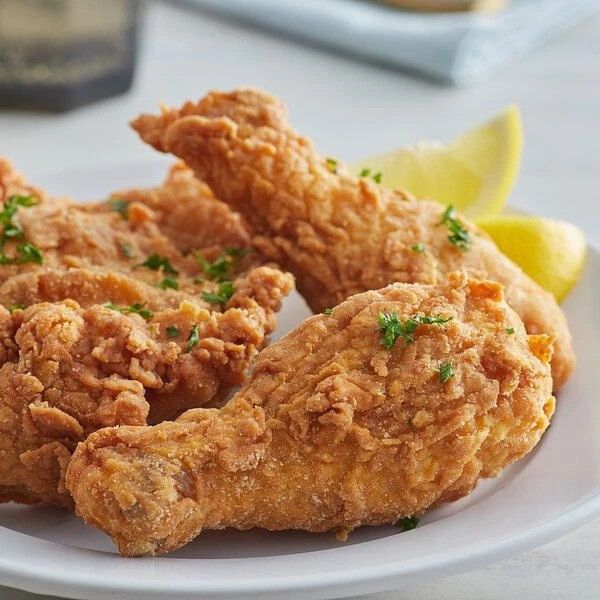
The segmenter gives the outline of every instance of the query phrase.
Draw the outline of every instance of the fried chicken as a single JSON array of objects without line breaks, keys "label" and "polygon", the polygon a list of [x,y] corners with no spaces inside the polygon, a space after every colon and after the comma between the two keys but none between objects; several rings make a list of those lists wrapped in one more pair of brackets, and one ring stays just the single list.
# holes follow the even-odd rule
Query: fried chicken
[{"label": "fried chicken", "polygon": [[[42,264],[12,258],[0,265],[0,294],[2,329],[0,409],[0,501],[45,502],[68,506],[72,502],[63,485],[64,473],[72,449],[90,432],[109,425],[144,424],[178,416],[184,410],[224,398],[232,388],[245,382],[252,360],[275,326],[275,314],[293,285],[291,276],[269,266],[256,266],[257,258],[224,253],[228,244],[247,246],[247,234],[239,218],[217,201],[181,166],[174,168],[163,186],[152,190],[134,190],[115,211],[113,202],[82,206],[63,199],[49,199],[42,191],[27,185],[5,162],[0,161],[0,188],[4,205],[3,256],[14,257],[19,243],[34,244],[41,251]],[[189,230],[185,239],[204,255],[205,265],[218,264],[217,278],[205,273],[194,257],[184,255],[174,239],[179,220],[177,202],[180,194],[187,210]],[[158,257],[158,268],[139,265],[146,255]],[[208,232],[207,218],[215,226],[224,225],[222,239],[217,231]],[[195,242],[192,238],[193,224],[202,224]],[[156,285],[168,276],[175,288]],[[228,279],[226,293],[220,293],[224,277]],[[15,242],[7,236],[7,229],[17,233]],[[39,203],[21,200],[35,196]]]},{"label": "fried chicken", "polygon": [[[5,160],[0,165],[0,188],[5,190],[1,199],[4,204],[14,195],[33,196],[38,202],[28,206],[19,206],[16,216],[21,233],[17,237],[3,239],[3,255],[13,259],[0,265],[0,282],[20,273],[35,271],[44,268],[101,267],[112,272],[118,271],[153,285],[159,285],[166,275],[177,281],[177,288],[198,295],[204,290],[197,285],[198,277],[203,275],[196,256],[199,252],[209,261],[215,260],[229,248],[234,248],[240,256],[230,264],[232,273],[240,273],[258,264],[256,257],[243,257],[243,251],[249,247],[249,236],[239,217],[223,204],[215,199],[205,185],[198,182],[191,171],[179,164],[173,167],[162,185],[156,188],[122,191],[103,202],[79,204],[65,198],[50,199],[38,190],[27,185],[10,167]],[[17,249],[24,241],[38,249],[41,257],[17,258]],[[158,257],[163,262],[145,267],[149,257]]]},{"label": "fried chicken", "polygon": [[151,209],[159,229],[182,253],[201,249],[205,252],[210,252],[212,256],[221,254],[225,248],[250,248],[251,240],[248,230],[239,214],[234,213],[226,204],[217,200],[208,186],[197,179],[192,170],[180,161],[171,168],[164,183],[160,187],[144,189],[130,189],[112,194],[112,199],[125,199],[128,203],[139,202]]},{"label": "fried chicken", "polygon": [[[366,177],[356,178],[339,162],[319,156],[310,141],[300,136],[289,126],[285,109],[281,102],[265,93],[250,89],[241,89],[228,93],[212,92],[198,103],[188,102],[178,109],[166,110],[158,116],[142,115],[131,124],[144,140],[160,151],[172,153],[185,161],[201,179],[207,182],[218,197],[244,216],[255,233],[255,244],[265,256],[295,274],[299,290],[315,312],[334,306],[350,295],[396,282],[435,284],[443,280],[448,272],[460,270],[477,277],[498,281],[505,286],[508,301],[522,318],[529,333],[558,332],[552,368],[556,390],[565,382],[575,365],[571,337],[565,317],[552,295],[545,291],[500,252],[488,235],[461,217],[448,215],[435,201],[416,200],[407,193],[390,191]],[[447,231],[456,223],[463,231]]]},{"label": "fried chicken", "polygon": [[519,317],[503,299],[502,285],[453,274],[444,285],[397,284],[353,296],[326,315],[313,316],[258,356],[250,383],[221,409],[197,409],[184,413],[178,420],[151,427],[111,427],[94,433],[76,449],[67,471],[66,484],[75,499],[77,512],[88,522],[110,534],[124,555],[156,555],[178,548],[206,529],[238,528],[295,529],[317,532],[335,530],[342,534],[359,526],[386,524],[468,494],[481,477],[492,477],[533,448],[548,425],[554,409],[550,365],[553,337],[546,335],[528,336]]},{"label": "fried chicken", "polygon": [[69,506],[71,501],[64,487],[64,474],[70,455],[77,443],[98,428],[124,424],[144,425],[150,408],[150,420],[155,421],[174,416],[192,406],[201,406],[243,383],[251,361],[263,344],[266,330],[272,326],[272,312],[291,284],[289,277],[263,266],[239,281],[239,288],[229,301],[225,312],[210,311],[198,304],[185,300],[177,307],[154,312],[129,313],[98,305],[84,308],[72,300],[53,303],[38,303],[12,314],[0,306],[0,501],[43,502]]}]

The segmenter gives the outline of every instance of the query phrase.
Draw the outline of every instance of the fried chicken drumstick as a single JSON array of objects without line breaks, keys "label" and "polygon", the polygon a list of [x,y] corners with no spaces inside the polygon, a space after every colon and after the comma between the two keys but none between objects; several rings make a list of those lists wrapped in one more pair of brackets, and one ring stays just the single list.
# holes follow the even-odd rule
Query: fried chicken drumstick
[{"label": "fried chicken drumstick", "polygon": [[334,530],[343,533],[359,526],[385,524],[468,494],[481,477],[492,477],[533,448],[548,425],[554,409],[550,368],[553,336],[527,334],[520,319],[503,299],[502,285],[453,274],[447,284],[434,286],[399,284],[353,296],[326,315],[313,316],[259,355],[249,384],[221,409],[197,409],[186,412],[176,421],[149,427],[107,428],[94,433],[77,448],[67,472],[66,482],[82,518],[111,535],[124,555],[156,555],[178,548],[206,529],[238,528],[297,529],[315,532]]},{"label": "fried chicken drumstick", "polygon": [[444,280],[447,273],[460,270],[477,277],[498,281],[505,286],[507,300],[522,318],[529,333],[558,332],[552,368],[556,390],[567,379],[574,365],[571,338],[564,315],[552,295],[546,292],[503,255],[487,235],[463,218],[448,212],[433,201],[417,200],[401,192],[392,192],[365,177],[354,177],[341,163],[319,156],[308,139],[301,137],[289,126],[284,106],[275,98],[258,90],[241,89],[228,93],[213,92],[197,103],[188,102],[178,109],[168,110],[157,116],[142,115],[131,124],[144,140],[160,151],[172,153],[182,159],[212,188],[216,195],[245,217],[256,235],[255,244],[264,255],[295,274],[298,289],[315,312],[334,306],[352,294],[398,282],[434,284]]}]

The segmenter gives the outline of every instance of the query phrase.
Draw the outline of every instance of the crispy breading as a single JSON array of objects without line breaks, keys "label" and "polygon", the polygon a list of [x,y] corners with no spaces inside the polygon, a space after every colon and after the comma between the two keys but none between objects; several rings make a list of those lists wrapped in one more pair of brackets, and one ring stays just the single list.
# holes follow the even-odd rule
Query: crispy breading
[{"label": "crispy breading", "polygon": [[[75,302],[39,303],[11,314],[0,306],[0,501],[45,502],[69,506],[71,501],[63,483],[65,469],[73,448],[91,432],[102,427],[127,424],[144,425],[150,411],[149,420],[154,422],[173,417],[190,407],[204,405],[244,382],[251,362],[265,341],[265,331],[272,327],[273,312],[291,285],[290,278],[273,269],[263,267],[254,270],[245,278],[223,312],[210,311],[194,302],[184,301],[177,307],[154,312],[146,320],[138,314],[127,314],[99,305],[83,308]],[[261,293],[269,297],[255,300]]]},{"label": "crispy breading", "polygon": [[[205,529],[239,528],[297,529],[315,532],[334,530],[343,533],[359,526],[387,524],[468,493],[481,477],[492,477],[533,448],[547,427],[554,408],[549,360],[552,336],[528,336],[518,315],[504,302],[501,285],[453,274],[447,284],[434,286],[399,284],[353,296],[326,315],[313,316],[259,355],[250,382],[222,409],[197,409],[184,413],[178,420],[151,427],[124,427],[99,430],[78,446],[67,472],[66,484],[75,499],[77,512],[89,523],[109,533],[124,555],[157,555],[180,547]],[[444,323],[419,325],[412,332],[413,341],[401,338],[388,350],[382,344],[378,315],[395,313],[401,323],[419,316],[443,317]],[[452,363],[453,377],[442,383],[439,370],[446,361]]]},{"label": "crispy breading", "polygon": [[[253,358],[275,326],[275,314],[293,286],[292,276],[266,266],[257,266],[257,257],[224,257],[232,288],[232,297],[207,301],[202,293],[218,291],[219,282],[209,280],[194,257],[184,255],[175,240],[179,220],[177,202],[180,193],[188,215],[187,240],[210,261],[219,257],[229,245],[244,249],[248,237],[238,217],[217,201],[182,167],[174,168],[163,186],[155,189],[131,191],[125,216],[106,202],[80,206],[64,199],[50,199],[41,191],[27,185],[4,161],[0,161],[0,188],[3,202],[14,196],[36,195],[40,203],[19,209],[15,216],[23,238],[41,248],[44,263],[6,264],[0,265],[0,302],[14,312],[1,308],[3,322],[0,403],[0,501],[47,502],[69,506],[70,499],[63,485],[64,472],[72,450],[88,433],[106,425],[145,424],[149,412],[150,423],[177,416],[184,410],[226,397],[233,387],[244,383]],[[167,259],[177,273],[139,266],[151,253]],[[176,280],[178,289],[163,289],[157,285],[166,275]],[[215,226],[223,225],[223,238],[217,230],[202,238],[208,230],[207,218]],[[4,240],[4,251],[11,257],[17,244]],[[194,224],[199,225],[198,237],[192,242]],[[130,310],[142,311],[148,320]]]},{"label": "crispy breading", "polygon": [[155,188],[130,189],[114,193],[111,197],[124,199],[129,202],[139,202],[153,210],[159,230],[183,253],[199,249],[219,255],[226,247],[248,248],[252,245],[250,235],[239,214],[234,213],[226,204],[217,200],[208,186],[195,177],[193,171],[180,161],[171,168],[163,184]]},{"label": "crispy breading", "polygon": [[[0,265],[0,283],[15,275],[47,268],[100,267],[112,272],[121,272],[153,285],[158,285],[168,273],[160,269],[154,270],[141,265],[150,255],[157,255],[167,260],[178,273],[177,279],[179,290],[198,295],[204,290],[193,281],[204,275],[195,255],[201,253],[210,261],[216,259],[228,248],[249,249],[249,236],[239,217],[223,204],[215,199],[205,185],[198,182],[189,169],[177,165],[171,169],[164,183],[156,188],[132,189],[114,194],[107,201],[79,204],[65,198],[49,198],[43,192],[26,184],[11,168],[6,160],[0,162],[0,189],[4,189],[3,202],[15,194],[32,195],[39,199],[38,205],[18,209],[17,218],[23,232],[22,238],[4,241],[4,254],[15,257],[17,245],[25,240],[40,248],[43,259],[42,264],[18,262]],[[231,274],[240,273],[260,263],[255,256],[243,256],[232,262]],[[122,207],[112,202],[117,198],[125,203]]]},{"label": "crispy breading", "polygon": [[[334,306],[354,293],[378,288],[393,282],[436,283],[444,280],[446,274],[458,269],[475,276],[499,281],[505,286],[507,299],[523,320],[529,333],[558,332],[552,368],[556,389],[567,379],[575,364],[571,337],[565,317],[552,295],[545,291],[499,251],[487,234],[459,216],[471,239],[470,247],[465,250],[452,244],[442,220],[443,208],[435,202],[415,199],[405,192],[391,192],[368,177],[356,178],[342,164],[319,156],[309,140],[299,135],[289,126],[285,108],[279,100],[261,91],[243,88],[229,93],[212,92],[198,103],[188,102],[180,108],[163,111],[159,116],[142,115],[131,124],[142,138],[159,150],[172,153],[185,161],[213,190],[218,197],[244,216],[256,234],[255,243],[264,255],[295,274],[298,288],[315,312]],[[417,244],[424,244],[425,252],[414,251]]]}]

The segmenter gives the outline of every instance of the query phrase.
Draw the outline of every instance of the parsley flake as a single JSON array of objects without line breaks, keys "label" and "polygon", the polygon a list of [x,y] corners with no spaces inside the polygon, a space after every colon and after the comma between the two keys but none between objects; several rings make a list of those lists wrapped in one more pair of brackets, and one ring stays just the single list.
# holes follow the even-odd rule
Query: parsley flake
[{"label": "parsley flake", "polygon": [[137,266],[143,266],[156,271],[162,270],[165,274],[166,273],[174,275],[178,275],[179,272],[173,267],[168,259],[158,254],[152,254],[142,263]]},{"label": "parsley flake", "polygon": [[110,302],[108,302],[101,305],[107,308],[119,312],[123,314],[138,314],[146,320],[152,318],[153,314],[151,310],[144,308],[146,303],[135,303],[129,306],[124,307],[120,307]]},{"label": "parsley flake", "polygon": [[379,331],[381,335],[381,343],[387,350],[391,349],[399,338],[402,338],[407,345],[414,342],[413,334],[420,325],[436,324],[440,325],[446,323],[452,319],[452,317],[445,318],[439,315],[435,316],[416,315],[403,322],[395,312],[389,313],[379,313],[378,319],[379,325]]},{"label": "parsley flake", "polygon": [[338,165],[338,161],[332,158],[326,158],[326,165],[328,170],[332,173],[337,174]]},{"label": "parsley flake", "polygon": [[407,516],[397,521],[396,525],[401,528],[403,532],[412,530],[416,528],[420,521],[419,517],[411,516]]},{"label": "parsley flake", "polygon": [[[210,262],[200,253],[196,254],[196,259],[204,274],[208,279],[219,282],[227,280],[230,269],[234,266],[238,260],[249,252],[249,249],[243,248],[225,248],[224,254],[216,258],[214,261]],[[202,280],[200,280],[194,283],[202,283]]]},{"label": "parsley flake", "polygon": [[[35,196],[25,196],[15,195],[6,199],[0,212],[0,222],[3,226],[0,238],[0,249],[7,241],[23,237],[23,231],[20,225],[15,218],[18,210],[22,207],[32,207],[40,202]],[[0,264],[10,264],[16,261],[2,253],[0,260]],[[20,262],[37,262],[37,258],[35,261],[27,260],[27,256],[22,255]],[[25,253],[29,252],[25,249]]]},{"label": "parsley flake", "polygon": [[333,311],[333,309],[331,308],[327,308],[322,311],[322,314],[327,315],[331,315]]},{"label": "parsley flake", "polygon": [[17,250],[19,254],[19,263],[32,263],[43,264],[43,257],[39,248],[35,245],[28,242],[26,242],[17,246]]},{"label": "parsley flake", "polygon": [[462,223],[456,217],[456,212],[453,205],[449,205],[443,213],[440,223],[445,225],[449,233],[447,239],[454,245],[463,250],[465,250],[469,248],[471,241],[469,233]]},{"label": "parsley flake", "polygon": [[179,290],[178,289],[178,281],[173,278],[169,277],[165,277],[158,285],[159,288],[164,290],[169,289]]},{"label": "parsley flake", "polygon": [[8,311],[12,314],[13,313],[17,310],[23,310],[27,308],[27,305],[22,303],[15,303],[17,304],[12,304],[6,307]]},{"label": "parsley flake", "polygon": [[444,384],[451,378],[454,376],[453,366],[452,362],[443,362],[439,369],[439,375],[440,383]]},{"label": "parsley flake", "polygon": [[507,327],[506,330],[505,330],[508,335],[512,335],[516,332],[515,331],[513,327]]},{"label": "parsley flake", "polygon": [[119,213],[125,220],[129,220],[129,204],[126,200],[119,198],[112,198],[107,201],[108,206],[114,211]]},{"label": "parsley flake", "polygon": [[173,325],[169,326],[168,325],[166,329],[167,337],[171,338],[180,336],[180,329]]},{"label": "parsley flake", "polygon": [[207,302],[211,304],[220,304],[223,308],[227,302],[231,297],[235,291],[233,282],[229,281],[222,281],[219,285],[218,292],[204,292],[201,297]]},{"label": "parsley flake", "polygon": [[417,253],[424,253],[426,250],[426,248],[424,244],[422,243],[418,243],[411,246],[411,250]]},{"label": "parsley flake", "polygon": [[373,171],[369,168],[364,168],[360,171],[359,175],[361,178],[364,177],[371,177],[372,180],[377,183],[381,183],[382,177],[383,176],[382,172],[371,173]]},{"label": "parsley flake", "polygon": [[188,337],[186,346],[185,351],[186,353],[191,351],[193,347],[197,345],[199,341],[199,334],[198,325],[194,325],[191,329]]},{"label": "parsley flake", "polygon": [[197,262],[202,269],[206,277],[211,280],[220,281],[226,278],[232,261],[226,256],[221,256],[211,262],[207,261],[200,253],[196,257]]}]

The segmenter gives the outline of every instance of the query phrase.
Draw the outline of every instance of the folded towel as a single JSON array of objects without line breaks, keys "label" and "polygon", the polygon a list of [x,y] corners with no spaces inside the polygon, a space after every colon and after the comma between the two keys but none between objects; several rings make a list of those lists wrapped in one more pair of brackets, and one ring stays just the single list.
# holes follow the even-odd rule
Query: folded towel
[{"label": "folded towel", "polygon": [[456,85],[466,85],[484,78],[502,66],[520,57],[591,13],[600,6],[598,0],[514,0],[503,10],[493,13],[418,13],[400,10],[387,5],[357,0],[188,0],[186,2],[229,16],[368,59],[426,75]]}]

